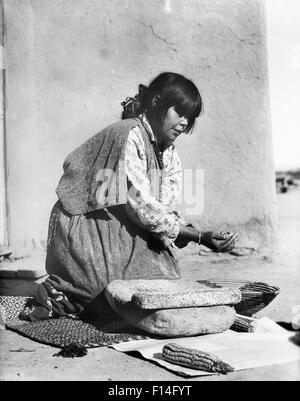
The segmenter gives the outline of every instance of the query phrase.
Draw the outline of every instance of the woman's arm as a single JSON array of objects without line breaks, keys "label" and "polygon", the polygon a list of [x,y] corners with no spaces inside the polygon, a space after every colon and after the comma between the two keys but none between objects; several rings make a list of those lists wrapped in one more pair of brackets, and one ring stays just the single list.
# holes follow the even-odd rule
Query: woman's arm
[{"label": "woman's arm", "polygon": [[147,161],[145,153],[143,141],[137,127],[130,131],[125,148],[125,169],[127,177],[128,187],[128,201],[125,209],[130,218],[140,226],[151,232],[154,236],[160,239],[164,244],[167,247],[173,244],[178,235],[180,227],[179,218],[171,212],[169,205],[158,202],[151,192],[151,184],[147,172]]},{"label": "woman's arm", "polygon": [[218,231],[201,231],[191,226],[180,225],[180,230],[176,241],[181,242],[179,241],[188,242],[195,242],[199,244],[203,245],[209,248],[215,252],[228,252],[234,248],[238,239],[238,234],[220,232]]}]

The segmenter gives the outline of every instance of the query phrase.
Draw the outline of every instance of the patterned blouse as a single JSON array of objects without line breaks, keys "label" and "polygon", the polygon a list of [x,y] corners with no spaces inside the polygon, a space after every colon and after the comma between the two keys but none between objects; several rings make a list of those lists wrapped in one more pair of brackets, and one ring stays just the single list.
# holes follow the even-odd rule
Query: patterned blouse
[{"label": "patterned blouse", "polygon": [[[175,246],[174,242],[179,234],[180,224],[185,224],[184,220],[174,208],[179,203],[182,183],[182,169],[179,157],[174,145],[170,145],[161,155],[163,164],[163,175],[158,198],[154,196],[151,190],[151,185],[147,171],[147,161],[144,144],[141,133],[141,128],[137,126],[129,132],[127,143],[125,147],[125,169],[127,176],[129,189],[128,196],[128,202],[125,206],[128,215],[139,225],[145,228],[162,241],[166,247]],[[157,140],[145,115],[141,115],[140,117],[144,127],[149,136],[151,142],[155,146]]]}]

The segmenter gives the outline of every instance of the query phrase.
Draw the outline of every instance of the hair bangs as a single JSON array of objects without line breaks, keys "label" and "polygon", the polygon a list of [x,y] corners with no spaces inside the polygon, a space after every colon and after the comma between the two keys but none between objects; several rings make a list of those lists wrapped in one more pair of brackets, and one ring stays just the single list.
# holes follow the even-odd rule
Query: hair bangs
[{"label": "hair bangs", "polygon": [[188,124],[187,126],[186,133],[190,132],[193,128],[195,124],[196,118],[199,116],[203,109],[203,102],[198,90],[194,84],[190,81],[186,80],[179,82],[175,80],[168,88],[163,95],[162,103],[161,105],[164,109],[162,113],[164,117],[169,107],[174,107],[175,111],[181,116],[185,116],[188,120]]}]

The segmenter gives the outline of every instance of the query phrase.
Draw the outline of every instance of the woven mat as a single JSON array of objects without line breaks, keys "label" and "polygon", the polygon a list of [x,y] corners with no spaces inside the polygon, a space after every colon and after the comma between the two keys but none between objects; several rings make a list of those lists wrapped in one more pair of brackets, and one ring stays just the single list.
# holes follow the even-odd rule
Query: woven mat
[{"label": "woven mat", "polygon": [[29,322],[18,319],[18,316],[29,298],[27,297],[0,296],[0,310],[2,317],[6,324],[6,328],[33,340],[41,343],[58,347],[64,347],[71,344],[82,346],[89,348],[115,344],[123,342],[146,339],[151,338],[145,334],[145,332],[134,328],[124,321],[117,321],[106,324],[101,324],[98,320],[89,321],[85,321],[77,319],[67,318],[52,319],[33,322]]}]

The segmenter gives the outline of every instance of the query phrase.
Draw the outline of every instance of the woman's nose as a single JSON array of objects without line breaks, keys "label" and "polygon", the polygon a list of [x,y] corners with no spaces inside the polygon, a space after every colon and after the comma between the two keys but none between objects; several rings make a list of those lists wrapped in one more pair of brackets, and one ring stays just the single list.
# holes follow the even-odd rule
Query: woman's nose
[{"label": "woman's nose", "polygon": [[180,126],[184,128],[186,128],[188,124],[188,119],[184,116],[182,116],[180,122]]}]

